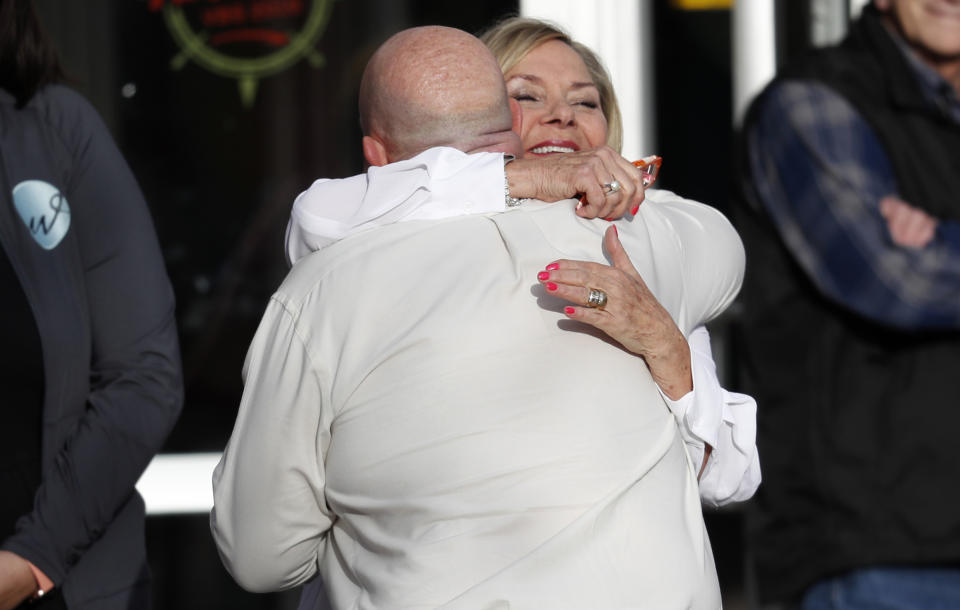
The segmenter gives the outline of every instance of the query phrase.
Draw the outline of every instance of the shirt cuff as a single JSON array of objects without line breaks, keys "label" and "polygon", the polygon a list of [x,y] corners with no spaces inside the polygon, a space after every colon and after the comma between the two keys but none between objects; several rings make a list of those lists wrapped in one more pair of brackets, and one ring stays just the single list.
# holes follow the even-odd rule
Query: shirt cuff
[{"label": "shirt cuff", "polygon": [[756,402],[749,396],[726,391],[720,386],[709,342],[709,334],[704,327],[697,327],[687,340],[690,346],[693,390],[677,400],[672,400],[661,391],[665,402],[677,421],[679,432],[697,472],[703,463],[705,443],[714,448],[699,480],[700,497],[705,505],[718,506],[747,499],[753,495],[761,479],[756,447]]},{"label": "shirt cuff", "polygon": [[27,561],[28,566],[32,572],[37,583],[37,591],[33,597],[35,599],[40,597],[47,593],[54,588],[54,583],[38,568],[31,562]]},{"label": "shirt cuff", "polygon": [[435,211],[432,216],[440,218],[465,214],[502,212],[507,209],[504,190],[505,178],[504,153],[481,152],[457,157],[450,153],[444,158],[444,162],[431,176],[431,188],[432,196],[429,208]]}]

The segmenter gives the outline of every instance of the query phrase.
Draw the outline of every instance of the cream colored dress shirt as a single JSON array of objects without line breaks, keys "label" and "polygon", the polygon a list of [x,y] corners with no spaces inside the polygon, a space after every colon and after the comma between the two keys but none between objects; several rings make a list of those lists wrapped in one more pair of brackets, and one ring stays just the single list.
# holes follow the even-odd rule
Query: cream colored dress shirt
[{"label": "cream colored dress shirt", "polygon": [[[321,573],[333,608],[541,609],[546,608],[720,608],[718,581],[699,502],[695,472],[671,412],[643,362],[594,330],[563,316],[564,302],[544,292],[535,274],[558,258],[604,261],[600,238],[608,222],[576,218],[569,202],[532,204],[504,213],[395,224],[351,236],[298,262],[271,300],[246,358],[244,393],[233,434],[214,475],[213,534],[226,567],[241,585],[256,592],[294,587]],[[621,239],[647,284],[685,333],[722,312],[739,290],[745,260],[740,239],[723,216],[711,208],[662,192],[631,221],[617,221]]]}]

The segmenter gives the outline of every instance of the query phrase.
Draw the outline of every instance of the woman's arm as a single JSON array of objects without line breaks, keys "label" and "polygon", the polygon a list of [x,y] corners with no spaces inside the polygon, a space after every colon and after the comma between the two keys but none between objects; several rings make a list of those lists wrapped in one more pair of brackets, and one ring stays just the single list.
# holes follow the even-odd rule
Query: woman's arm
[{"label": "woman's arm", "polygon": [[675,417],[700,479],[701,498],[706,504],[717,505],[748,499],[760,483],[759,463],[755,446],[756,424],[756,404],[749,396],[728,392],[720,386],[710,348],[709,335],[702,325],[692,331],[688,342],[672,318],[649,290],[616,237],[616,228],[612,226],[605,234],[604,244],[613,264],[609,265],[578,261],[560,261],[551,264],[537,277],[549,293],[577,304],[586,303],[590,286],[601,287],[608,296],[608,304],[603,310],[571,306],[566,308],[567,315],[602,330],[630,351],[643,358]]},{"label": "woman's arm", "polygon": [[15,553],[0,550],[0,610],[11,610],[37,592],[37,584],[28,562]]},{"label": "woman's arm", "polygon": [[[539,158],[519,159],[504,165],[504,154],[483,152],[468,155],[453,148],[437,147],[428,150],[410,159],[372,168],[366,173],[339,180],[318,179],[295,200],[286,232],[285,245],[288,262],[292,265],[300,258],[352,234],[399,221],[443,218],[469,214],[505,211],[505,196],[555,201],[586,193],[587,203],[576,212],[583,217],[621,217],[630,209],[636,210],[643,198],[639,170],[609,148]],[[618,193],[605,193],[600,184],[616,177],[623,186]]]},{"label": "woman's arm", "polygon": [[712,354],[709,334],[705,326],[700,326],[693,330],[688,340],[690,349],[693,391],[677,400],[666,397],[666,402],[676,418],[683,438],[694,464],[699,470],[699,485],[701,500],[707,505],[718,506],[750,499],[762,481],[756,443],[756,401],[748,395],[730,392],[721,387]]}]

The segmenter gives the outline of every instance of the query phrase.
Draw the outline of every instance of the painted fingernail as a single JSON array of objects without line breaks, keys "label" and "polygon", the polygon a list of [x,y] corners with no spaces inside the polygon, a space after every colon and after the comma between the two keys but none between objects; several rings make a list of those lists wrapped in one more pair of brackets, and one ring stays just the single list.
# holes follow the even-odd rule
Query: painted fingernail
[{"label": "painted fingernail", "polygon": [[546,289],[549,291],[556,291],[558,287],[556,283],[550,282],[549,281],[546,285]]},{"label": "painted fingernail", "polygon": [[631,214],[634,215],[636,215],[638,211],[640,206],[638,205],[631,210]]},{"label": "painted fingernail", "polygon": [[558,263],[552,263],[548,265],[544,268],[548,271],[557,270],[559,267]]},{"label": "painted fingernail", "polygon": [[617,235],[618,237],[618,229],[616,225],[613,225],[613,230],[616,236]]},{"label": "painted fingernail", "polygon": [[543,272],[539,272],[537,276],[538,280],[543,281],[549,279],[550,275],[548,271],[541,271]]},{"label": "painted fingernail", "polygon": [[606,221],[611,221],[614,219],[611,217],[607,217],[603,219]]},{"label": "painted fingernail", "polygon": [[567,315],[572,315],[575,313],[575,309],[570,306],[568,306],[564,308],[564,313]]}]

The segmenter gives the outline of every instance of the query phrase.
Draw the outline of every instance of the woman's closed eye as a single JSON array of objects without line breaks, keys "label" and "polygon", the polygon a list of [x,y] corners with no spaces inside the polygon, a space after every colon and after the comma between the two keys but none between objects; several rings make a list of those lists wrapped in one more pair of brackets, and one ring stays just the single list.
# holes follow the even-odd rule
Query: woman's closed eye
[{"label": "woman's closed eye", "polygon": [[538,101],[538,98],[534,95],[530,93],[524,92],[519,92],[515,93],[511,93],[511,97],[519,102],[526,101]]}]

